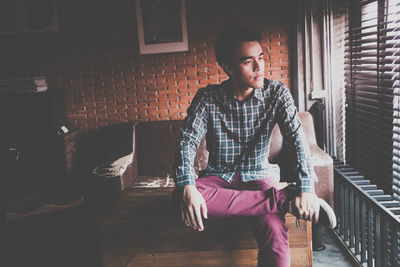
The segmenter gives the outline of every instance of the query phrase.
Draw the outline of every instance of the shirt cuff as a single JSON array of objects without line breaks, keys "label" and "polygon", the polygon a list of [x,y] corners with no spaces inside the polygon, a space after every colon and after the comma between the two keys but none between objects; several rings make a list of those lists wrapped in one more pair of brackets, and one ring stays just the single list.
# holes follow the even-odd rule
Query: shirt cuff
[{"label": "shirt cuff", "polygon": [[183,187],[187,185],[196,185],[195,180],[193,179],[191,179],[187,177],[179,179],[177,179],[177,187]]},{"label": "shirt cuff", "polygon": [[315,179],[313,178],[303,178],[299,180],[297,184],[297,188],[298,192],[313,193],[315,193]]}]

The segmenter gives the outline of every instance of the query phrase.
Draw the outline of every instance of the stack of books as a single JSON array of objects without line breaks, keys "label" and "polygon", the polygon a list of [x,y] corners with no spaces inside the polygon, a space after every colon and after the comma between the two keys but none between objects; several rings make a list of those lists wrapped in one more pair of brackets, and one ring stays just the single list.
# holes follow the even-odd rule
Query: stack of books
[{"label": "stack of books", "polygon": [[47,91],[48,87],[44,76],[39,76],[37,77],[32,77],[14,78],[10,78],[0,79],[0,93],[25,93],[40,92]]}]

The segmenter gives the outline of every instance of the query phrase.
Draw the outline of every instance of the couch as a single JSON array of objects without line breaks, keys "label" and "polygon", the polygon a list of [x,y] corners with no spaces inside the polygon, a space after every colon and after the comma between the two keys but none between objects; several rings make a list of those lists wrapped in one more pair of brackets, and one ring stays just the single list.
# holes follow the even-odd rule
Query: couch
[{"label": "couch", "polygon": [[[188,266],[201,265],[192,254],[213,259],[216,266],[233,266],[229,259],[233,255],[243,255],[243,259],[236,259],[235,262],[247,262],[242,266],[250,266],[255,263],[256,255],[256,245],[246,224],[246,219],[230,219],[228,224],[208,219],[206,223],[206,229],[202,235],[186,229],[181,222],[178,214],[171,205],[171,194],[175,186],[173,166],[176,142],[182,122],[178,120],[166,121],[140,122],[132,125],[132,141],[131,152],[117,159],[105,161],[94,169],[92,174],[95,181],[105,181],[109,184],[113,183],[115,188],[119,188],[123,195],[118,201],[125,207],[129,206],[131,216],[126,217],[126,223],[131,224],[133,228],[140,228],[142,232],[163,228],[165,233],[146,242],[137,249],[133,262],[142,266],[146,266],[146,262],[159,262],[161,266],[171,264],[179,266],[179,259]],[[312,159],[319,182],[316,186],[316,194],[323,198],[333,207],[333,159],[317,146],[312,115],[306,111],[299,113],[312,155]],[[291,256],[291,266],[312,266],[311,238],[311,223],[302,221],[299,229],[295,227],[295,217],[289,214],[286,217],[286,224],[289,228]],[[288,156],[278,125],[274,127],[269,161],[280,165],[281,173],[281,187],[285,187],[285,182],[290,182],[294,176],[294,167]],[[200,143],[195,160],[195,169],[197,174],[207,166],[208,155],[205,139]],[[169,232],[169,236],[178,236],[185,241],[179,242],[170,241],[164,234]],[[143,228],[143,221],[147,221],[151,228]],[[130,241],[139,243],[140,237],[135,234],[131,234],[138,238]],[[234,240],[231,239],[233,233],[239,237]],[[160,248],[159,243],[166,243],[165,247]],[[160,217],[153,213],[166,215]],[[149,204],[149,209],[143,208]],[[230,227],[221,227],[227,225]]]}]

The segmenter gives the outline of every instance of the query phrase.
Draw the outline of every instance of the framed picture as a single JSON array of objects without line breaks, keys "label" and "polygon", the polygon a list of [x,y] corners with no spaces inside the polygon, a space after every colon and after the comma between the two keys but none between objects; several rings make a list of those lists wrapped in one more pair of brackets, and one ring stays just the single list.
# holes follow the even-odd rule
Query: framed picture
[{"label": "framed picture", "polygon": [[136,0],[136,8],[138,32],[139,42],[140,54],[150,54],[174,52],[188,51],[188,40],[186,16],[185,0]]},{"label": "framed picture", "polygon": [[0,0],[0,34],[28,33],[35,32],[42,32],[57,31],[59,30],[56,0],[37,0],[33,1],[15,0]]}]

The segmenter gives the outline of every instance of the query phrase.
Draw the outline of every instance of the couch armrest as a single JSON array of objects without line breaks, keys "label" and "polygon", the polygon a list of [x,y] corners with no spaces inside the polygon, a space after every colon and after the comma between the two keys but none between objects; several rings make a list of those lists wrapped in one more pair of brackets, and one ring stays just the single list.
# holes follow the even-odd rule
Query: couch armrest
[{"label": "couch armrest", "polygon": [[123,191],[130,188],[134,183],[138,176],[137,154],[135,151],[135,146],[132,155],[132,162],[131,162],[127,165],[125,169],[121,175],[120,180],[121,178],[121,191]]},{"label": "couch armrest", "polygon": [[133,160],[132,153],[120,158],[115,160],[105,161],[101,164],[95,168],[94,168],[92,172],[92,176],[98,181],[103,180],[112,183],[118,184],[119,190],[123,190],[129,187],[128,181],[133,177],[136,178],[134,171],[135,171]]},{"label": "couch armrest", "polygon": [[133,125],[132,130],[132,160],[127,166],[125,170],[121,175],[120,180],[121,178],[121,191],[123,191],[131,187],[138,176],[138,154],[136,140],[136,130],[137,122]]},{"label": "couch armrest", "polygon": [[319,181],[315,186],[316,194],[325,200],[333,207],[334,203],[334,178],[333,163],[333,159],[325,152],[315,144],[310,145],[310,150],[312,157],[312,162],[314,166],[314,170],[317,176]]}]

